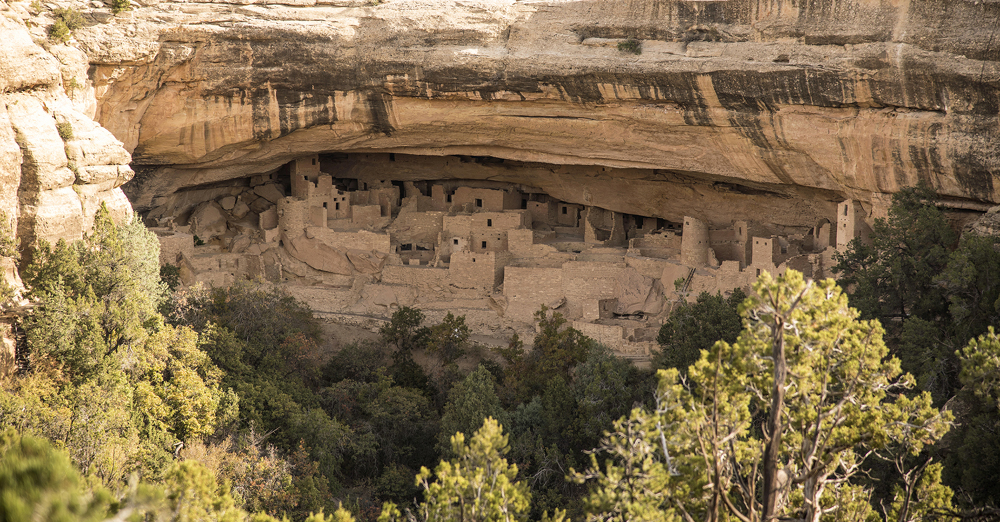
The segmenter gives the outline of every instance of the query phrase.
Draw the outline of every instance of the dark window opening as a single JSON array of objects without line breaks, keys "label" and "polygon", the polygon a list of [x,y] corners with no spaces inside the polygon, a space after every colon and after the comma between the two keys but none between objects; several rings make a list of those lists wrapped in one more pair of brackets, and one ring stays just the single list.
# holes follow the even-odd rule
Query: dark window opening
[{"label": "dark window opening", "polygon": [[396,160],[395,155],[394,153],[389,153],[389,161],[393,162]]},{"label": "dark window opening", "polygon": [[760,269],[756,269],[756,275],[760,277],[761,271]]},{"label": "dark window opening", "polygon": [[482,248],[487,248],[487,241],[482,241],[481,244]]},{"label": "dark window opening", "polygon": [[528,207],[528,200],[526,199],[522,199],[521,202],[521,209],[527,209]]},{"label": "dark window opening", "polygon": [[644,220],[642,216],[636,216],[635,219],[635,226],[640,229],[643,228],[644,222]]},{"label": "dark window opening", "polygon": [[404,244],[400,245],[400,250],[403,251],[410,251],[413,249],[413,245],[411,244]]},{"label": "dark window opening", "polygon": [[336,203],[335,206],[335,210],[340,210],[340,203]]},{"label": "dark window opening", "polygon": [[480,208],[483,207],[483,200],[478,198],[476,198],[475,201],[475,206]]},{"label": "dark window opening", "polygon": [[452,202],[452,195],[450,194],[448,194],[446,198],[446,200],[448,203]]},{"label": "dark window opening", "polygon": [[458,245],[459,244],[459,240],[457,239],[453,239],[453,243],[454,245]]},{"label": "dark window opening", "polygon": [[304,180],[308,181],[308,177],[307,175],[303,175],[303,180]]},{"label": "dark window opening", "polygon": [[317,161],[314,157],[312,160],[312,165],[316,165],[317,163]]},{"label": "dark window opening", "polygon": [[328,206],[327,202],[323,202],[323,208],[328,208]]},{"label": "dark window opening", "polygon": [[417,245],[416,248],[417,251],[426,251],[430,250],[428,248]]},{"label": "dark window opening", "polygon": [[562,214],[564,215],[568,214],[568,210],[567,207],[562,207]]},{"label": "dark window opening", "polygon": [[846,204],[844,207],[844,216],[847,216],[848,214],[848,208]]},{"label": "dark window opening", "polygon": [[781,245],[780,250],[782,254],[787,254],[787,250],[788,250],[787,246],[782,246]]},{"label": "dark window opening", "polygon": [[492,219],[487,219],[487,225],[488,227],[492,227]]},{"label": "dark window opening", "polygon": [[279,247],[283,247],[283,240],[279,240]]}]

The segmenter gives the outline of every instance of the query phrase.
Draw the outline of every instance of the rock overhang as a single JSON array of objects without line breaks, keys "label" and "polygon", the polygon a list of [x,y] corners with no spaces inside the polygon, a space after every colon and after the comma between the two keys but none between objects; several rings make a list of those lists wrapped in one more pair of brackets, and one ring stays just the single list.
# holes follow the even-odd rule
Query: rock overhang
[{"label": "rock overhang", "polygon": [[[116,62],[100,41],[101,29],[84,38],[96,60],[94,79],[104,92],[100,120],[133,149],[136,163],[156,168],[156,193],[271,170],[300,155],[331,151],[486,156],[516,161],[582,166],[577,185],[594,181],[582,173],[591,168],[611,168],[623,186],[632,179],[622,173],[637,169],[668,172],[709,185],[718,183],[782,193],[786,200],[812,196],[824,208],[843,197],[867,201],[924,180],[944,195],[979,202],[996,202],[998,69],[986,35],[978,30],[981,20],[1000,16],[995,3],[818,2],[798,7],[753,0],[702,2],[659,0],[635,6],[620,2],[388,2],[373,8],[345,1],[339,7],[162,3],[159,8],[173,24],[168,32],[141,9],[130,24],[154,43],[143,59]],[[619,52],[614,41],[639,38],[643,54]]]}]

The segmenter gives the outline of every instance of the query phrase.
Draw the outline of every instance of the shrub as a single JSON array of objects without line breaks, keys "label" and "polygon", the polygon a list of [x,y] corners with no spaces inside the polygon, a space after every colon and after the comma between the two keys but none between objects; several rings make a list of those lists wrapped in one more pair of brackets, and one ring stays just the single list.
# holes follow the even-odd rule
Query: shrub
[{"label": "shrub", "polygon": [[180,270],[178,266],[168,263],[160,267],[160,276],[161,280],[171,291],[175,291],[180,284]]},{"label": "shrub", "polygon": [[641,54],[641,44],[637,39],[633,38],[628,38],[628,39],[618,42],[617,47],[618,51],[639,55],[637,54]]},{"label": "shrub", "polygon": [[84,20],[81,14],[77,11],[71,8],[59,8],[52,11],[55,19],[48,32],[50,38],[59,42],[64,42],[68,41],[73,31],[83,26]]},{"label": "shrub", "polygon": [[61,18],[57,18],[48,30],[48,34],[51,39],[57,42],[64,43],[68,41],[71,35],[71,32],[66,23]]},{"label": "shrub", "polygon": [[65,141],[72,140],[74,136],[73,131],[72,125],[68,122],[60,122],[56,124],[56,127],[60,137]]},{"label": "shrub", "polygon": [[127,11],[131,9],[131,5],[130,0],[112,0],[111,10],[114,14],[118,14],[122,12]]}]

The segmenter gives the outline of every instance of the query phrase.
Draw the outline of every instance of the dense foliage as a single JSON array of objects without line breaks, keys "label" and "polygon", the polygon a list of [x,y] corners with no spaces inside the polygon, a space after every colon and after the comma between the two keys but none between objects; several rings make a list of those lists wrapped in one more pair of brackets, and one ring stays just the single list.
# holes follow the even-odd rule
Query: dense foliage
[{"label": "dense foliage", "polygon": [[737,288],[727,297],[702,292],[693,304],[685,302],[675,309],[660,329],[657,338],[661,350],[653,356],[653,367],[663,369],[676,368],[683,377],[687,372],[687,368],[700,358],[702,350],[708,350],[718,341],[734,342],[742,328],[742,320],[738,312],[738,307],[747,297],[743,291]]}]

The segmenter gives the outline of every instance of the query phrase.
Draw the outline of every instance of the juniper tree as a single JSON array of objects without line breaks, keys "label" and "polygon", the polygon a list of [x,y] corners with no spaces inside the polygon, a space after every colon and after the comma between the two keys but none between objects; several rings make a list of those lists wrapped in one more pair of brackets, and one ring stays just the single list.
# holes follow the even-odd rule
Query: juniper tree
[{"label": "juniper tree", "polygon": [[[747,324],[735,343],[718,342],[688,369],[688,379],[681,379],[676,369],[661,370],[654,409],[636,408],[628,418],[620,419],[595,453],[588,471],[574,475],[578,481],[593,481],[594,487],[587,503],[597,519],[661,520],[710,520],[735,519],[750,522],[788,518],[817,522],[826,516],[861,520],[871,511],[868,491],[850,480],[858,475],[864,462],[878,454],[915,454],[941,437],[948,428],[949,414],[936,411],[927,392],[911,398],[901,393],[912,386],[911,377],[902,373],[897,359],[889,357],[879,322],[862,320],[833,281],[806,282],[800,273],[790,270],[776,280],[763,273],[741,311]],[[927,482],[909,481],[910,496],[918,485],[928,492]]]}]

